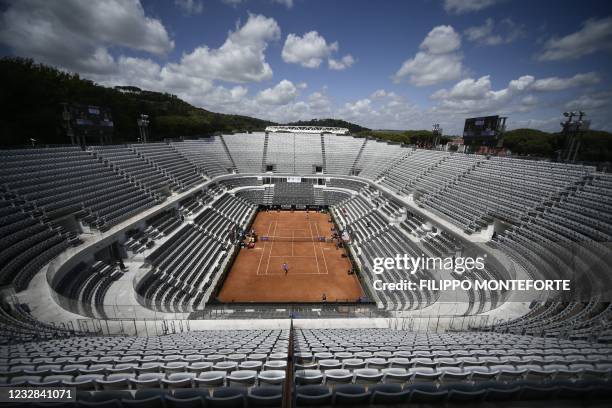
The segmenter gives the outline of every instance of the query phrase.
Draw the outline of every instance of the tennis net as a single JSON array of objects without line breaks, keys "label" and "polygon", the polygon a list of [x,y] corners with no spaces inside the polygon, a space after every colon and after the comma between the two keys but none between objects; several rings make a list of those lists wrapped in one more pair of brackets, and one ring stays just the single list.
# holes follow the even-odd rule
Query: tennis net
[{"label": "tennis net", "polygon": [[293,237],[271,236],[260,236],[260,241],[283,242],[326,242],[326,238],[323,236],[298,237]]}]

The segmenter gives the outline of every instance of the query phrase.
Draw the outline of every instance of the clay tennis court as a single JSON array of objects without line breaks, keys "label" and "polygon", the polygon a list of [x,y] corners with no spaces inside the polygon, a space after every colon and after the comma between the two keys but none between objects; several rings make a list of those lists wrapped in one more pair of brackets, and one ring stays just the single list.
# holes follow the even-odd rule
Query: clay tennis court
[{"label": "clay tennis court", "polygon": [[[330,237],[333,224],[329,222],[327,214],[302,211],[258,212],[251,228],[255,229],[260,238],[253,248],[241,248],[226,278],[218,297],[221,302],[321,302],[324,292],[328,302],[341,301],[355,301],[364,294],[357,278],[347,273],[351,266],[350,261],[342,256],[344,249],[336,249],[335,243],[318,241],[316,237]],[[282,267],[284,262],[289,266],[286,274]],[[270,240],[265,240],[265,236],[281,237]]]}]

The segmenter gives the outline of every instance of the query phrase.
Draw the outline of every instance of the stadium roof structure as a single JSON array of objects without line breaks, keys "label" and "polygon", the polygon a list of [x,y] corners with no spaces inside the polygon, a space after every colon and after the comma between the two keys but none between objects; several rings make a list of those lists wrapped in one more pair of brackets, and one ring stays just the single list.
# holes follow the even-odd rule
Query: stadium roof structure
[{"label": "stadium roof structure", "polygon": [[298,133],[313,133],[317,134],[322,133],[330,133],[340,135],[345,135],[349,133],[349,128],[333,127],[311,126],[267,126],[265,129],[266,132],[275,132]]}]

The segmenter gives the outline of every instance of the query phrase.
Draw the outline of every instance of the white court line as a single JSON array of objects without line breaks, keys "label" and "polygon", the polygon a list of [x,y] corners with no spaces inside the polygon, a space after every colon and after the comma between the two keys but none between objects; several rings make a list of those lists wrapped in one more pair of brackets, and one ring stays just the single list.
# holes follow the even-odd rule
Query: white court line
[{"label": "white court line", "polygon": [[[296,276],[297,275],[321,275],[318,273],[314,272],[294,272],[296,271],[292,272],[292,275]],[[269,273],[268,276],[283,276],[284,274],[284,272],[272,272],[274,273]]]},{"label": "white court line", "polygon": [[[261,263],[265,253],[265,249],[267,244],[267,241],[264,243],[262,255],[260,258],[258,265],[256,276],[258,276],[261,274],[259,273],[260,269]],[[270,223],[268,227],[268,231],[267,232],[269,236],[270,229],[272,224]],[[257,249],[259,248],[254,248]]]},{"label": "white court line", "polygon": [[272,255],[269,257],[280,258],[313,258],[313,256],[301,256],[297,255],[293,256],[283,256],[285,255],[273,256]]},{"label": "white court line", "polygon": [[[325,267],[325,269],[328,275],[329,275],[329,269],[328,269],[324,253],[322,247],[321,242],[319,242],[319,247],[321,251],[321,255],[322,254]],[[317,235],[319,235],[318,226],[319,225],[315,223],[315,227],[316,229]]]},{"label": "white court line", "polygon": [[[319,264],[316,252],[316,248],[314,240],[312,243],[313,247],[313,253],[316,261],[317,269],[317,273],[319,274],[321,273],[320,270]],[[312,226],[310,222],[308,224],[310,228],[310,232],[311,238],[313,235]]]},{"label": "white court line", "polygon": [[[271,247],[268,256],[268,260],[265,272],[265,275],[268,275],[269,269],[270,260],[273,247],[274,243],[274,241],[272,241]],[[274,221],[275,225],[275,226],[273,234],[275,235],[277,224],[278,226],[278,221],[276,220]]]}]

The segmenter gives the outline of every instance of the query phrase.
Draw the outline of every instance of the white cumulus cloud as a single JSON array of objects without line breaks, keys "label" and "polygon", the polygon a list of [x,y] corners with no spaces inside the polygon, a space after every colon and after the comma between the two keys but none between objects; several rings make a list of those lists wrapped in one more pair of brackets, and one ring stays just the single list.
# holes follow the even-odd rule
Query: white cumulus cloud
[{"label": "white cumulus cloud", "polygon": [[237,6],[237,5],[242,3],[246,1],[247,0],[222,0],[223,3],[233,6]]},{"label": "white cumulus cloud", "polygon": [[334,58],[333,54],[339,50],[339,46],[338,42],[328,43],[326,39],[316,31],[310,31],[301,36],[291,32],[287,37],[281,53],[284,62],[298,64],[306,68],[319,68],[325,59],[327,59],[329,69],[334,70],[344,70],[350,67],[355,63],[355,59],[352,55],[348,54],[339,59]]},{"label": "white cumulus cloud", "polygon": [[203,10],[203,5],[201,1],[197,0],[175,0],[175,4],[184,12],[189,15],[200,14]]},{"label": "white cumulus cloud", "polygon": [[260,92],[257,96],[257,101],[267,105],[283,105],[295,100],[298,94],[298,88],[289,80],[284,79],[272,88],[268,88]]},{"label": "white cumulus cloud", "polygon": [[324,37],[320,35],[317,31],[310,31],[301,36],[291,33],[287,37],[281,55],[283,60],[288,63],[295,63],[307,68],[318,68],[324,59],[328,57],[334,52],[338,50],[338,42],[328,44]]},{"label": "white cumulus cloud", "polygon": [[166,69],[178,75],[194,76],[201,78],[222,80],[236,83],[267,80],[271,78],[273,73],[271,67],[265,59],[265,51],[269,42],[278,39],[280,35],[280,28],[274,19],[258,15],[251,14],[244,25],[231,32],[220,48],[212,49],[204,45],[198,47],[189,53],[182,56],[180,63],[168,64]]},{"label": "white cumulus cloud", "polygon": [[475,42],[480,45],[491,46],[510,43],[524,36],[524,27],[514,23],[514,21],[508,18],[502,20],[497,25],[492,18],[488,18],[482,26],[474,26],[467,28],[464,32],[466,38],[470,41]]},{"label": "white cumulus cloud", "polygon": [[138,0],[115,0],[88,2],[77,0],[54,1],[40,0],[21,0],[19,1],[7,1],[0,15],[0,42],[11,48],[18,55],[28,57],[63,68],[83,72],[104,72],[113,68],[114,61],[108,50],[109,47],[123,47],[163,56],[174,48],[174,44],[162,22],[158,19],[146,16],[142,6]]},{"label": "white cumulus cloud", "polygon": [[596,92],[591,94],[584,94],[577,98],[570,101],[565,105],[567,109],[576,110],[598,110],[604,108],[609,108],[612,104],[612,91],[604,91],[600,92]]},{"label": "white cumulus cloud", "polygon": [[598,19],[592,19],[585,22],[580,30],[560,38],[552,38],[545,42],[543,49],[536,57],[539,60],[544,61],[563,60],[574,59],[600,51],[612,51],[612,17]]},{"label": "white cumulus cloud", "polygon": [[524,75],[516,79],[509,81],[505,88],[494,90],[489,75],[483,76],[477,79],[467,78],[458,82],[451,89],[441,89],[433,93],[430,98],[437,103],[431,108],[432,112],[448,114],[472,114],[477,115],[493,113],[499,113],[510,114],[514,112],[530,112],[538,108],[539,100],[533,93],[549,93],[562,91],[572,88],[597,84],[600,80],[599,76],[592,72],[575,75],[571,77],[562,78],[558,77],[549,77],[538,79],[531,75]]},{"label": "white cumulus cloud", "polygon": [[277,3],[285,6],[289,9],[293,7],[294,3],[293,4],[293,0],[273,0],[274,3]]},{"label": "white cumulus cloud", "polygon": [[458,79],[463,74],[462,55],[460,52],[461,40],[459,35],[450,25],[434,27],[420,45],[420,50],[413,58],[406,60],[395,74],[394,79],[397,83],[407,78],[410,83],[417,86],[424,86],[431,85],[446,81]]},{"label": "white cumulus cloud", "polygon": [[599,76],[593,72],[582,74],[577,74],[572,77],[567,78],[551,77],[540,79],[533,82],[532,89],[539,91],[560,91],[575,87],[582,86],[594,85],[600,82]]},{"label": "white cumulus cloud", "polygon": [[475,12],[489,7],[501,2],[502,0],[444,0],[444,8],[447,13],[452,14],[463,14],[471,12]]},{"label": "white cumulus cloud", "polygon": [[336,70],[345,70],[345,69],[350,67],[354,64],[355,60],[350,54],[347,54],[339,60],[334,60],[336,59],[330,58],[328,59],[328,63],[329,69]]}]

